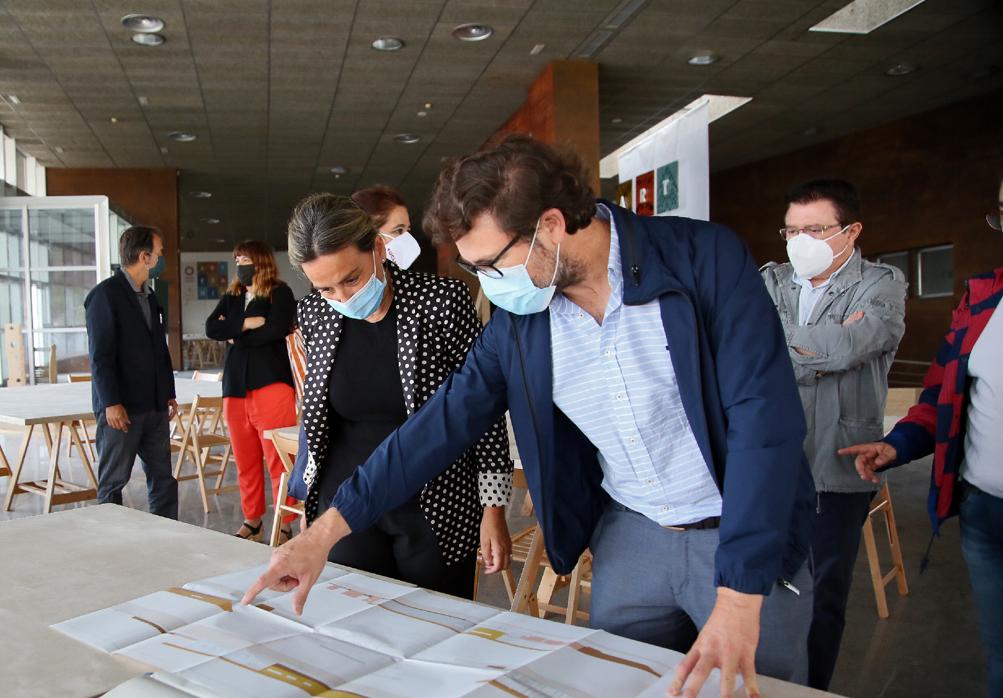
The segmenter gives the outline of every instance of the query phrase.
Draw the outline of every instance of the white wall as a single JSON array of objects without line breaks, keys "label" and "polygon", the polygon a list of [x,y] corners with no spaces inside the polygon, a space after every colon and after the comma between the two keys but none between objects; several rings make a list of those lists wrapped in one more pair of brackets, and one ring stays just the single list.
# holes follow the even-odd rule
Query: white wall
[{"label": "white wall", "polygon": [[[235,276],[235,268],[231,254],[223,252],[218,253],[204,252],[181,252],[181,261],[182,328],[185,335],[204,335],[205,320],[215,307],[219,300],[198,300],[197,275],[197,262],[229,262],[228,272],[231,279]],[[303,277],[292,269],[286,252],[276,252],[276,259],[280,277],[284,281],[292,288],[295,297],[299,299],[308,293],[310,289],[309,285]]]}]

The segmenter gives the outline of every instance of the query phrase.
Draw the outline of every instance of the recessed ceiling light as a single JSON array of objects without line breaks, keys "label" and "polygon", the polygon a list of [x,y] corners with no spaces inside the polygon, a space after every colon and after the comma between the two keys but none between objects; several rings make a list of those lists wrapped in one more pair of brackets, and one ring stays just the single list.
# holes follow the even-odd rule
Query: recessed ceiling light
[{"label": "recessed ceiling light", "polygon": [[12,94],[6,95],[6,100],[10,103],[16,105],[21,103],[21,101],[16,94]]},{"label": "recessed ceiling light", "polygon": [[117,124],[122,120],[117,117],[113,116],[108,120],[113,124]]},{"label": "recessed ceiling light", "polygon": [[220,223],[220,219],[212,217],[208,217],[202,219],[203,222],[210,225],[215,225]]},{"label": "recessed ceiling light", "polygon": [[892,66],[885,71],[886,75],[893,76],[902,76],[910,74],[917,70],[917,66],[913,64],[905,62],[899,63]]},{"label": "recessed ceiling light", "polygon": [[420,136],[412,133],[402,133],[394,136],[394,140],[399,143],[406,144],[414,144],[420,142]]},{"label": "recessed ceiling light", "polygon": [[154,16],[139,14],[127,14],[121,18],[121,22],[124,27],[132,31],[142,33],[154,33],[159,32],[165,28],[165,22],[161,19]]},{"label": "recessed ceiling light", "polygon": [[162,45],[166,40],[161,34],[150,34],[136,33],[131,37],[133,42],[143,46],[153,47]]},{"label": "recessed ceiling light", "polygon": [[540,54],[545,48],[545,44],[537,44],[529,51],[530,55],[535,56]]},{"label": "recessed ceiling light", "polygon": [[619,124],[623,122],[623,119],[620,117],[614,117],[610,120],[612,124]]},{"label": "recessed ceiling light", "polygon": [[191,197],[199,199],[207,199],[212,197],[212,193],[208,191],[191,191],[189,193]]},{"label": "recessed ceiling light", "polygon": [[389,52],[398,51],[404,47],[404,41],[395,37],[380,37],[373,41],[371,45],[373,49],[380,51]]},{"label": "recessed ceiling light", "polygon": [[138,103],[142,106],[149,106],[149,101],[148,97],[144,96],[138,96],[137,99]]},{"label": "recessed ceiling light", "polygon": [[61,154],[65,152],[63,147],[59,146],[57,146],[53,149],[58,153]]},{"label": "recessed ceiling light", "polygon": [[427,111],[421,110],[416,113],[416,117],[422,118],[427,117],[428,113]]},{"label": "recessed ceiling light", "polygon": [[454,28],[451,33],[453,37],[459,40],[469,42],[475,42],[484,40],[490,37],[493,33],[493,28],[485,24],[471,23],[462,24]]},{"label": "recessed ceiling light", "polygon": [[335,166],[329,168],[330,172],[338,176],[346,174],[350,171],[348,167],[339,165]]},{"label": "recessed ceiling light", "polygon": [[433,105],[431,102],[427,102],[424,104],[424,108],[427,110],[428,110],[432,109]]},{"label": "recessed ceiling light", "polygon": [[712,52],[702,52],[695,54],[688,59],[688,64],[698,66],[705,66],[714,64],[719,60],[718,56]]},{"label": "recessed ceiling light", "polygon": [[190,132],[178,131],[167,133],[169,139],[179,142],[191,142],[196,140],[197,138],[196,134]]}]

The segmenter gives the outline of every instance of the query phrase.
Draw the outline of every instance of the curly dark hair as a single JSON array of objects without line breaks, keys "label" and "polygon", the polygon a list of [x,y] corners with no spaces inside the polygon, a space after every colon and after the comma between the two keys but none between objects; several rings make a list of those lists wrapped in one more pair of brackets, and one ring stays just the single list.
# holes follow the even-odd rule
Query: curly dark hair
[{"label": "curly dark hair", "polygon": [[458,240],[468,233],[475,219],[483,213],[490,213],[503,231],[530,239],[540,214],[551,208],[558,208],[566,220],[567,232],[573,233],[589,225],[597,209],[589,171],[578,156],[572,152],[560,150],[527,136],[511,135],[496,146],[450,162],[440,174],[423,217],[423,230],[437,244]]}]

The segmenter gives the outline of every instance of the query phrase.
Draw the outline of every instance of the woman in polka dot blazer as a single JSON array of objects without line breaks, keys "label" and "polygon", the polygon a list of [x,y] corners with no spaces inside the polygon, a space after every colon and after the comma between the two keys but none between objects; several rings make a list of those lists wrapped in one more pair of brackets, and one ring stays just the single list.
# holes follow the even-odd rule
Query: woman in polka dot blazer
[{"label": "woman in polka dot blazer", "polygon": [[[386,262],[386,245],[369,216],[348,197],[317,193],[299,203],[289,224],[289,260],[309,278],[315,290],[298,303],[298,318],[307,350],[307,373],[303,403],[300,453],[290,493],[305,500],[307,522],[325,512],[338,488],[388,435],[424,404],[463,361],[480,330],[469,291],[462,281],[403,270]],[[413,500],[398,503],[371,528],[354,532],[330,549],[329,560],[459,596],[472,597],[478,545],[482,548],[488,574],[509,566],[511,542],[505,521],[505,507],[510,500],[512,468],[505,425],[501,420],[466,454],[424,486]]]}]

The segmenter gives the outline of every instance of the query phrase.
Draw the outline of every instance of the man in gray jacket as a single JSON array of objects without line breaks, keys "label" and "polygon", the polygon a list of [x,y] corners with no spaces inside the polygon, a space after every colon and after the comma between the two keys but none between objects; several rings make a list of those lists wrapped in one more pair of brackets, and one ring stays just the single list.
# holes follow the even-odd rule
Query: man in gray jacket
[{"label": "man in gray jacket", "polygon": [[809,686],[827,690],[836,662],[845,622],[845,611],[863,524],[877,486],[857,477],[852,457],[840,457],[836,450],[844,444],[877,441],[883,436],[883,414],[887,391],[887,374],[904,331],[905,283],[900,269],[864,260],[854,244],[862,231],[859,198],[852,184],[839,180],[815,180],[797,187],[788,194],[784,227],[779,232],[787,244],[789,263],[769,263],[762,268],[763,279],[781,317],[808,427],[804,448],[810,462],[818,494],[812,550],[814,589],[814,612],[809,638]]}]

